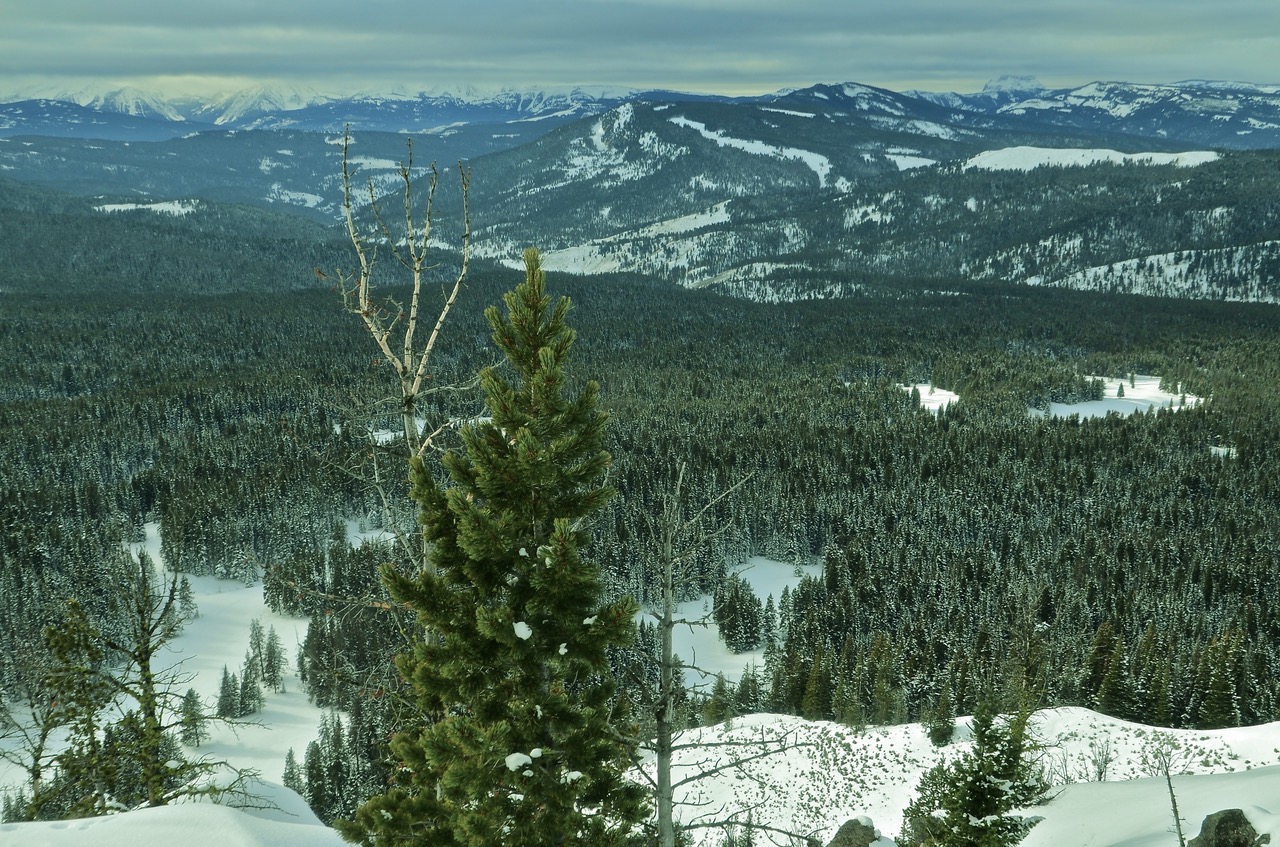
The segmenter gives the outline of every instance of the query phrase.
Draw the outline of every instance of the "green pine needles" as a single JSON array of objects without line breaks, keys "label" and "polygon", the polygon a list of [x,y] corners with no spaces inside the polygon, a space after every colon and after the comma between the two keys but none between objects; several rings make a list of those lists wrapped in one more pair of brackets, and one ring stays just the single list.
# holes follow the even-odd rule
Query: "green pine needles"
[{"label": "green pine needles", "polygon": [[425,722],[391,741],[399,767],[389,791],[366,802],[352,821],[337,824],[345,837],[370,845],[421,844],[439,847],[498,845],[617,845],[634,843],[647,814],[644,789],[624,775],[633,762],[633,747],[618,726],[606,651],[629,640],[636,606],[629,601],[603,603],[599,569],[579,554],[590,538],[583,524],[613,493],[602,481],[611,459],[601,446],[606,415],[597,408],[597,385],[588,382],[576,396],[565,396],[565,367],[576,333],[565,324],[569,300],[550,301],[537,251],[527,250],[525,282],[504,296],[506,314],[491,306],[485,313],[508,367],[485,369],[480,379],[491,417],[463,430],[463,450],[444,456],[448,485],[440,486],[420,459],[412,463],[413,492],[431,551],[428,567],[415,576],[383,569],[391,596],[415,610],[424,631],[411,654],[400,657],[398,668],[413,689]]}]

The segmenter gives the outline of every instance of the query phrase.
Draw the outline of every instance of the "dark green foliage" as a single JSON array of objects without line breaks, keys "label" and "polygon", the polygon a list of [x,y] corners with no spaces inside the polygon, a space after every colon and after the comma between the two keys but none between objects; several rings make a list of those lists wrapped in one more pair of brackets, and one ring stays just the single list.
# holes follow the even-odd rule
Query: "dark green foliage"
[{"label": "dark green foliage", "polygon": [[612,493],[600,483],[610,457],[601,449],[605,415],[598,410],[594,382],[566,397],[564,367],[576,334],[564,323],[569,304],[564,298],[552,306],[535,251],[527,251],[526,281],[504,297],[507,315],[492,307],[486,311],[494,341],[506,357],[506,370],[486,369],[480,379],[491,419],[463,430],[463,450],[444,457],[450,485],[441,488],[419,460],[413,466],[414,496],[422,506],[422,526],[431,545],[430,566],[417,575],[383,569],[392,597],[417,610],[423,633],[413,651],[398,662],[429,722],[398,734],[390,745],[400,764],[394,788],[362,806],[352,823],[339,824],[345,835],[372,844],[429,842],[437,845],[558,844],[606,845],[630,843],[645,813],[641,788],[625,778],[633,750],[617,735],[606,651],[630,637],[634,604],[602,601],[599,569],[579,554],[590,538],[583,524]]},{"label": "dark green foliage", "polygon": [[[159,744],[153,746],[147,737],[143,718],[137,711],[129,711],[119,720],[106,726],[103,733],[102,754],[113,763],[107,788],[112,810],[131,809],[146,805],[160,805],[152,800],[165,798],[196,772],[184,763],[184,756],[176,740],[166,732],[159,738]],[[153,757],[161,765],[159,770],[147,766]],[[154,788],[149,784],[154,778],[159,784]]]},{"label": "dark green foliage", "polygon": [[286,787],[305,797],[306,785],[302,770],[297,761],[293,748],[291,746],[286,754],[284,768],[282,775],[282,784]]},{"label": "dark green foliage", "polygon": [[246,717],[261,710],[265,704],[265,695],[262,689],[258,665],[250,652],[246,658],[239,677],[240,689],[237,706],[240,712],[235,717]]},{"label": "dark green foliage", "polygon": [[972,720],[973,748],[950,764],[936,766],[922,777],[915,800],[905,810],[900,844],[935,847],[1007,847],[1021,841],[1032,824],[1011,811],[1043,803],[1048,787],[1031,755],[1032,751],[1026,733],[1027,713],[999,719],[987,704],[980,708]]},{"label": "dark green foliage", "polygon": [[105,754],[100,731],[102,727],[100,714],[116,691],[107,678],[99,672],[107,657],[99,633],[77,601],[71,599],[67,602],[65,616],[59,626],[49,628],[46,634],[55,663],[50,676],[59,707],[59,721],[67,730],[66,745],[56,758],[57,772],[46,790],[30,797],[30,817],[34,819],[93,816],[105,813],[109,787],[113,784],[117,763]]},{"label": "dark green foliage", "polygon": [[307,800],[313,812],[326,824],[332,824],[336,818],[349,818],[365,800],[385,791],[391,779],[389,764],[386,760],[385,741],[390,721],[384,700],[356,700],[345,724],[339,713],[331,712],[323,717],[317,729],[318,739],[307,747],[303,764],[300,768],[292,751],[286,756],[285,769],[286,785],[294,789]]},{"label": "dark green foliage", "polygon": [[216,716],[225,719],[235,719],[242,715],[240,699],[242,686],[237,676],[229,672],[225,665],[222,672],[216,706]]},{"label": "dark green foliage", "polygon": [[204,706],[197,692],[193,689],[189,688],[183,698],[180,715],[180,739],[183,744],[193,747],[197,747],[206,739],[207,731],[205,727],[206,719],[204,712]]},{"label": "dark green foliage", "polygon": [[727,681],[723,673],[718,673],[716,677],[702,707],[703,723],[708,725],[722,722],[733,717],[737,714],[734,705],[733,688]]},{"label": "dark green foliage", "polygon": [[728,577],[716,590],[713,596],[713,616],[723,641],[733,652],[744,652],[756,649],[760,644],[764,629],[764,611],[759,599],[753,592],[749,583],[739,575],[734,574]]},{"label": "dark green foliage", "polygon": [[938,764],[923,774],[917,786],[915,798],[906,807],[898,842],[905,847],[942,844],[948,831],[943,809],[948,793],[954,788],[954,779],[950,768],[945,764]]},{"label": "dark green foliage", "polygon": [[299,673],[307,688],[309,699],[318,706],[351,710],[359,700],[395,695],[402,686],[389,658],[402,649],[413,615],[390,602],[384,587],[376,582],[379,565],[394,557],[389,545],[368,541],[355,547],[346,540],[344,527],[335,524],[327,549],[295,552],[287,561],[271,569],[268,583],[288,586],[275,607],[292,614],[310,614],[310,620],[298,659]]},{"label": "dark green foliage", "polygon": [[287,661],[282,642],[273,625],[269,628],[262,658],[262,681],[270,689],[278,693],[283,692],[283,674]]},{"label": "dark green foliage", "polygon": [[952,739],[954,734],[956,714],[949,683],[944,681],[943,687],[937,699],[932,712],[927,721],[927,731],[931,742],[936,746],[941,747],[947,745]]},{"label": "dark green foliage", "polygon": [[[90,816],[137,807],[165,805],[179,786],[202,771],[202,765],[187,763],[170,731],[189,726],[194,719],[183,711],[195,692],[184,698],[176,692],[172,676],[155,668],[152,658],[175,638],[183,623],[177,611],[177,579],[156,585],[156,571],[146,556],[119,555],[112,561],[119,584],[107,599],[118,631],[101,629],[75,600],[68,601],[62,623],[45,631],[52,659],[48,677],[49,695],[57,705],[52,717],[67,733],[65,744],[55,758],[56,770],[47,782],[33,769],[29,783],[31,794],[27,816],[36,819]],[[115,722],[104,722],[107,706],[122,699],[134,706]]]}]

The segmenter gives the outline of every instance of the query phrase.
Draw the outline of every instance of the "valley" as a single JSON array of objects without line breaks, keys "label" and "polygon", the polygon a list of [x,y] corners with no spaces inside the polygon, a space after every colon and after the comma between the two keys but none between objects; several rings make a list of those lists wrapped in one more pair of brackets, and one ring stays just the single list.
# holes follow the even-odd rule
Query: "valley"
[{"label": "valley", "polygon": [[[651,612],[661,596],[655,522],[681,481],[679,506],[716,528],[686,553],[679,609],[715,622],[676,641],[685,674],[674,717],[683,741],[791,731],[812,739],[816,758],[789,753],[756,780],[720,775],[685,796],[758,813],[826,842],[845,816],[869,815],[889,843],[923,773],[970,750],[973,715],[1031,709],[1058,796],[1025,843],[1057,843],[1104,787],[1087,776],[1090,743],[1111,738],[1118,753],[1106,778],[1143,810],[1129,846],[1168,834],[1165,784],[1142,761],[1151,739],[1176,736],[1196,777],[1176,776],[1190,817],[1233,791],[1265,808],[1280,714],[1280,423],[1275,414],[1280,373],[1280,126],[1271,127],[1280,94],[1263,85],[1093,86],[948,96],[900,93],[845,83],[741,99],[624,91],[448,100],[423,96],[302,104],[301,99],[131,114],[51,99],[0,104],[0,689],[36,679],[46,630],[58,627],[73,596],[106,633],[116,632],[121,544],[144,544],[196,584],[201,616],[187,624],[202,699],[213,708],[219,666],[240,667],[248,619],[270,622],[285,635],[290,669],[285,693],[268,693],[261,726],[212,739],[204,750],[249,764],[277,783],[290,747],[304,772],[290,779],[323,825],[345,818],[390,780],[385,741],[405,721],[406,687],[389,663],[415,625],[376,576],[411,559],[380,533],[413,526],[391,372],[332,286],[355,262],[340,223],[343,126],[359,196],[357,214],[394,303],[409,293],[372,212],[399,219],[398,172],[410,136],[418,201],[432,160],[440,162],[428,290],[460,272],[458,164],[470,171],[468,278],[431,361],[431,385],[416,411],[456,454],[462,426],[492,420],[472,377],[497,360],[482,312],[518,282],[517,258],[530,243],[542,249],[552,292],[573,298],[571,388],[597,381],[614,495],[590,520],[584,554],[600,566],[608,598],[632,597]],[[641,614],[635,643],[609,656],[639,735],[655,732],[657,645],[652,614]],[[684,768],[705,766],[715,747],[696,746]],[[938,725],[955,728],[950,745],[927,740]],[[1184,105],[1211,92],[1218,112]]]}]

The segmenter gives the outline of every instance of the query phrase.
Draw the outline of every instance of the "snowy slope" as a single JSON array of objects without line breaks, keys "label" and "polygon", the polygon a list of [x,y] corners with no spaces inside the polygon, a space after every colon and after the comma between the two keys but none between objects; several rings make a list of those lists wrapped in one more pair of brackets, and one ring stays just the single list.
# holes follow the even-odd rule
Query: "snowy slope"
[{"label": "snowy slope", "polygon": [[[825,844],[847,819],[866,816],[886,836],[878,847],[891,845],[920,776],[937,762],[952,760],[969,748],[969,719],[958,718],[955,740],[945,748],[934,747],[920,724],[859,729],[787,716],[753,715],[713,727],[691,730],[678,738],[673,774],[677,780],[706,773],[678,791],[678,818],[696,825],[707,813],[722,817],[752,809],[753,821],[813,835]],[[1165,782],[1151,777],[1143,759],[1159,734],[1177,741],[1181,774],[1173,780],[1188,837],[1196,833],[1205,814],[1225,808],[1244,808],[1259,830],[1280,837],[1280,723],[1215,731],[1150,729],[1079,708],[1061,708],[1038,713],[1032,720],[1033,735],[1043,746],[1040,763],[1059,790],[1050,804],[1026,811],[1042,819],[1024,843],[1031,846],[1070,845],[1105,847],[1174,847]],[[18,847],[115,847],[175,843],[190,847],[321,847],[343,843],[334,831],[319,824],[297,795],[278,785],[285,752],[292,747],[299,755],[314,735],[320,712],[308,704],[295,676],[288,676],[284,695],[268,693],[261,726],[219,731],[196,752],[262,771],[258,793],[277,809],[246,810],[194,803],[81,821],[0,825],[0,844]],[[246,648],[249,623],[254,618],[277,630],[289,650],[303,637],[306,621],[273,615],[263,604],[261,587],[203,578],[193,581],[201,616],[190,624],[166,660],[197,676],[193,684],[207,700],[213,700],[223,665],[238,670]],[[732,674],[759,656],[728,653],[708,631],[682,638],[677,650],[716,670]],[[761,597],[799,579],[795,567],[753,558],[744,573]],[[717,830],[695,830],[695,844],[719,844]],[[1094,782],[1102,746],[1110,751],[1104,782]],[[760,758],[738,767],[712,773],[731,756]],[[704,603],[695,601],[682,611],[689,617],[700,617]],[[20,776],[0,769],[0,785],[20,781]],[[146,545],[156,552],[154,530]]]},{"label": "snowy slope", "polygon": [[275,803],[280,809],[268,811],[240,810],[207,803],[179,805],[137,811],[124,815],[46,823],[0,824],[0,843],[14,847],[146,847],[150,845],[182,845],[186,847],[326,847],[346,844],[335,831],[322,825],[295,793],[277,786],[264,786],[267,800]]},{"label": "snowy slope", "polygon": [[[1028,845],[1158,847],[1178,844],[1171,828],[1168,794],[1163,779],[1153,779],[1142,761],[1157,735],[1169,735],[1178,743],[1185,772],[1202,776],[1178,776],[1174,783],[1188,836],[1196,834],[1204,815],[1226,808],[1259,807],[1253,818],[1280,837],[1280,796],[1280,724],[1217,731],[1155,730],[1078,708],[1063,708],[1038,713],[1030,724],[1033,737],[1045,747],[1039,760],[1060,793],[1049,803],[1025,812],[1044,819],[1024,843]],[[933,747],[920,724],[858,730],[843,725],[758,714],[712,728],[688,732],[680,742],[741,743],[741,748],[697,747],[677,752],[673,780],[718,767],[728,755],[754,756],[768,749],[791,749],[694,782],[677,795],[682,820],[691,821],[710,810],[720,814],[752,808],[753,820],[812,835],[825,845],[846,820],[865,816],[890,839],[899,833],[903,809],[912,800],[919,777],[939,761],[951,761],[970,747],[969,718],[957,719],[956,739],[944,748]],[[1105,782],[1087,782],[1099,742],[1109,744],[1113,759]],[[709,833],[702,844],[719,843]]]}]

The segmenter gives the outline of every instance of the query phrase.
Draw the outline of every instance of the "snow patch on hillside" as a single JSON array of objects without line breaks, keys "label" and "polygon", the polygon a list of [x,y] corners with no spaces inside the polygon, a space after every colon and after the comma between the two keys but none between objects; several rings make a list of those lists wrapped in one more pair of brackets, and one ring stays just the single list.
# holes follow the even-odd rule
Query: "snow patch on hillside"
[{"label": "snow patch on hillside", "polygon": [[938,388],[929,383],[917,383],[913,385],[899,385],[899,388],[909,393],[915,390],[919,395],[921,408],[936,414],[943,408],[960,400],[959,394],[944,389]]},{"label": "snow patch on hillside", "polygon": [[817,115],[814,113],[777,108],[764,107],[760,107],[761,111],[776,113],[805,118],[812,118]]},{"label": "snow patch on hillside", "polygon": [[[747,667],[764,668],[764,647],[751,651],[736,653],[728,649],[720,638],[717,626],[712,618],[712,599],[709,594],[677,605],[674,616],[676,620],[705,621],[706,626],[677,626],[673,631],[673,651],[687,664],[699,668],[705,675],[687,667],[684,672],[686,685],[708,685],[717,674],[723,674],[727,680],[736,684]],[[749,559],[740,567],[732,570],[745,580],[762,603],[772,595],[776,608],[784,588],[794,589],[804,577],[820,577],[821,566],[809,564],[788,564],[757,556]],[[637,619],[645,619],[651,624],[656,623],[661,610],[650,609],[639,612]]]},{"label": "snow patch on hillside", "polygon": [[[1072,403],[1051,403],[1048,409],[1030,409],[1031,416],[1069,417],[1076,416],[1082,419],[1101,417],[1114,413],[1126,416],[1139,412],[1147,412],[1160,408],[1177,409],[1195,407],[1204,400],[1196,395],[1167,391],[1161,388],[1161,379],[1156,376],[1135,374],[1131,380],[1100,377],[1089,377],[1103,382],[1103,400]],[[901,384],[897,387],[906,392],[918,392],[922,409],[936,413],[947,406],[960,400],[959,394],[925,383],[916,383],[912,385]],[[1220,452],[1216,455],[1234,455],[1227,452]],[[1220,448],[1225,451],[1232,448]]]},{"label": "snow patch on hillside", "polygon": [[564,174],[560,182],[536,186],[531,182],[517,186],[518,191],[546,191],[593,179],[602,179],[604,188],[638,180],[658,172],[665,163],[674,161],[689,152],[686,148],[666,142],[652,132],[642,132],[634,138],[634,108],[627,104],[593,121],[587,135],[572,140],[561,157],[552,167]]},{"label": "snow patch on hillside", "polygon": [[778,158],[799,160],[815,172],[818,177],[820,187],[826,187],[832,167],[829,159],[817,153],[796,148],[781,147],[758,141],[733,138],[718,130],[709,130],[705,124],[682,117],[669,118],[670,122],[679,126],[696,130],[704,137],[723,147],[729,147],[753,154]]},{"label": "snow patch on hillside", "polygon": [[[646,260],[653,260],[653,240],[692,233],[707,228],[731,222],[727,200],[703,211],[653,223],[646,226],[564,248],[548,250],[543,253],[543,265],[547,270],[584,274],[605,273],[645,266]],[[667,249],[663,267],[689,267],[702,259],[701,239],[694,237],[666,242]],[[515,268],[520,264],[505,252],[490,257],[487,245],[476,254],[499,259],[507,266]]]},{"label": "snow patch on hillside", "polygon": [[886,158],[895,164],[900,171],[930,166],[936,164],[936,160],[930,159],[925,157],[894,154],[886,154]]},{"label": "snow patch on hillside", "polygon": [[1102,163],[1156,165],[1172,165],[1180,167],[1193,167],[1217,160],[1219,153],[1206,151],[1177,153],[1160,153],[1156,152],[1129,154],[1107,149],[1048,148],[1024,146],[982,152],[961,164],[961,170],[975,169],[996,171],[1005,170],[1028,171],[1038,167],[1082,167]]},{"label": "snow patch on hillside", "polygon": [[138,210],[147,210],[159,214],[181,217],[196,211],[199,207],[199,202],[194,200],[180,200],[176,201],[164,201],[145,204],[133,203],[104,204],[93,207],[97,211],[107,213]]},{"label": "snow patch on hillside", "polygon": [[266,198],[269,202],[279,202],[312,208],[318,208],[325,203],[325,198],[316,194],[289,190],[284,188],[281,183],[273,183]]},{"label": "snow patch on hillside", "polygon": [[[1203,398],[1190,394],[1172,392],[1161,389],[1159,376],[1135,375],[1132,381],[1099,377],[1090,377],[1103,380],[1103,399],[1069,404],[1051,403],[1047,414],[1052,417],[1066,418],[1074,415],[1082,419],[1102,417],[1112,413],[1128,416],[1138,412],[1149,412],[1160,408],[1177,409],[1194,407],[1203,402]],[[1045,416],[1045,410],[1030,410],[1033,416]]]}]

